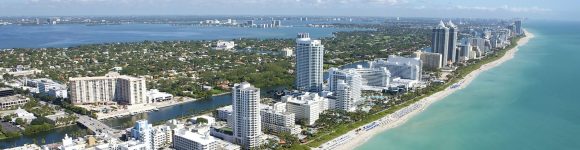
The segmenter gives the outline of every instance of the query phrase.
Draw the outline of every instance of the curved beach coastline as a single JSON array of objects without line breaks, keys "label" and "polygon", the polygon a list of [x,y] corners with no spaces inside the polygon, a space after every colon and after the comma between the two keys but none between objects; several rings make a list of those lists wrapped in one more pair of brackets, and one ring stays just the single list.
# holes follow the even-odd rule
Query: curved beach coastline
[{"label": "curved beach coastline", "polygon": [[[344,134],[353,138],[343,141],[339,138],[344,138],[344,136],[340,136],[322,145],[327,146],[332,145],[333,149],[346,150],[355,149],[377,134],[399,126],[403,124],[408,120],[421,112],[431,105],[431,104],[440,100],[455,92],[464,88],[472,82],[480,73],[498,66],[514,57],[520,46],[526,45],[530,39],[535,38],[533,34],[525,30],[526,36],[519,40],[517,46],[508,50],[504,56],[497,60],[481,66],[481,68],[470,73],[458,82],[458,86],[454,88],[450,87],[442,91],[436,93],[402,109],[381,119],[376,120],[380,122],[378,126],[371,130],[367,131],[362,131],[358,132],[352,131]],[[338,143],[332,143],[336,141],[342,141]]]}]

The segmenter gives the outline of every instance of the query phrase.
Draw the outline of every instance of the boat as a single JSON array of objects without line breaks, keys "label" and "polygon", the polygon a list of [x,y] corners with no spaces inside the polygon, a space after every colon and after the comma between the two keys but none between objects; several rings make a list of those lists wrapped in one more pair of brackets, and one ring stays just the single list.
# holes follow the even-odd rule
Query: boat
[{"label": "boat", "polygon": [[156,108],[152,110],[156,111],[160,111],[159,110],[158,108]]}]

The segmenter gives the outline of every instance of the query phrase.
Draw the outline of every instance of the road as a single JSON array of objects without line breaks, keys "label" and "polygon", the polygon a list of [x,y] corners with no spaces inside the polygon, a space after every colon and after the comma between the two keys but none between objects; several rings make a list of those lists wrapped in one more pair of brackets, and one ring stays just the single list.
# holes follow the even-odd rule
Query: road
[{"label": "road", "polygon": [[83,115],[76,114],[78,118],[77,121],[79,123],[86,127],[90,130],[94,132],[96,134],[100,134],[102,133],[107,134],[112,137],[121,137],[122,134],[120,130],[117,130],[110,127],[96,119],[91,118],[87,116]]}]

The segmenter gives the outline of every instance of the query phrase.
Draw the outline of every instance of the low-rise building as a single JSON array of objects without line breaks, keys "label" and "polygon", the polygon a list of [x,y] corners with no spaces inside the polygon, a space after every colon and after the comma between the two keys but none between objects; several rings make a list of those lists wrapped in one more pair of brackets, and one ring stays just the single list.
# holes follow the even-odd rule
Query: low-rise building
[{"label": "low-rise building", "polygon": [[216,50],[230,50],[234,48],[235,46],[235,42],[233,41],[228,41],[218,40],[216,43],[216,47],[213,48]]},{"label": "low-rise building", "polygon": [[62,145],[58,148],[61,150],[85,150],[87,145],[85,140],[81,138],[74,140],[66,134],[65,133],[65,137],[62,140]]},{"label": "low-rise building", "polygon": [[281,55],[285,57],[292,57],[294,56],[293,49],[291,48],[285,48],[281,50]]},{"label": "low-rise building", "polygon": [[8,109],[17,107],[21,106],[30,101],[31,100],[27,97],[20,95],[11,95],[13,96],[0,97],[0,109]]},{"label": "low-rise building", "polygon": [[15,113],[16,117],[12,118],[12,122],[16,122],[16,119],[19,118],[24,120],[28,122],[29,124],[32,120],[36,119],[36,118],[33,113],[27,112],[26,110],[22,109],[19,107],[18,109],[14,111],[14,115]]},{"label": "low-rise building", "polygon": [[139,141],[132,140],[124,142],[118,144],[116,149],[113,150],[152,150],[146,147],[148,147],[147,145],[149,144]]},{"label": "low-rise building", "polygon": [[233,106],[231,105],[227,105],[229,106],[225,106],[217,109],[217,115],[216,119],[219,120],[223,121],[227,121],[232,114],[233,110]]},{"label": "low-rise building", "polygon": [[41,147],[35,144],[25,144],[22,146],[10,148],[4,149],[7,150],[42,150]]},{"label": "low-rise building", "polygon": [[192,131],[187,128],[176,128],[175,130],[174,128],[173,143],[173,148],[177,150],[216,150],[217,148],[217,141],[215,137],[210,136],[209,128],[206,129],[208,130],[203,129],[199,129],[195,132]]},{"label": "low-rise building", "polygon": [[160,92],[160,91],[156,89],[152,89],[147,92],[147,97],[148,101],[152,103],[166,101],[173,99],[173,95],[165,92]]},{"label": "low-rise building", "polygon": [[50,89],[47,94],[52,97],[61,98],[68,98],[68,90],[64,89]]},{"label": "low-rise building", "polygon": [[173,133],[172,129],[168,126],[165,125],[155,126],[152,132],[153,148],[156,149],[161,149],[169,147],[172,145],[173,137]]},{"label": "low-rise building", "polygon": [[11,96],[15,94],[14,90],[11,88],[0,88],[0,97],[4,97]]},{"label": "low-rise building", "polygon": [[267,108],[260,111],[262,130],[267,131],[269,131],[277,133],[289,133],[293,135],[296,135],[300,133],[300,128],[299,126],[295,124],[295,114],[286,111],[286,103],[277,103],[271,108]]},{"label": "low-rise building", "polygon": [[107,142],[96,146],[93,148],[96,150],[149,150],[151,149],[147,149],[147,144],[143,142],[132,139],[128,141],[122,142],[117,140],[113,138],[109,138],[111,139],[107,139]]},{"label": "low-rise building", "polygon": [[241,148],[240,146],[223,140],[218,139],[217,145],[217,149],[220,150],[240,150]]},{"label": "low-rise building", "polygon": [[[56,91],[64,91],[64,93],[68,93],[66,85],[60,84],[50,79],[36,79],[37,83],[38,92],[41,94],[46,94],[50,95],[50,93],[51,89],[54,93],[55,94],[51,95],[56,97]],[[66,98],[68,97],[63,97],[61,96],[66,96],[66,94],[59,93],[60,98]]]},{"label": "low-rise building", "polygon": [[321,113],[329,109],[329,99],[322,97],[315,93],[311,93],[305,92],[307,93],[299,93],[287,95],[282,97],[282,102],[286,102],[286,111],[295,114],[295,120],[302,120],[308,125],[313,125],[318,118]]}]

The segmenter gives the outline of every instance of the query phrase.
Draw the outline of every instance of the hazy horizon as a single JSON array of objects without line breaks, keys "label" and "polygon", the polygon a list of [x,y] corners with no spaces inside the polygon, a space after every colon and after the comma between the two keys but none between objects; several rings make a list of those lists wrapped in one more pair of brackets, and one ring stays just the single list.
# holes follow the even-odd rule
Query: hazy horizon
[{"label": "hazy horizon", "polygon": [[236,1],[230,0],[113,0],[5,0],[0,3],[0,15],[5,16],[193,16],[324,16],[351,16],[374,17],[406,17],[429,18],[496,18],[500,19],[513,18],[524,18],[558,20],[579,20],[574,15],[580,13],[575,7],[580,5],[580,1],[557,0],[549,2],[538,0],[510,0],[506,1],[498,0],[481,1],[471,0],[458,1],[444,0],[338,0],[243,0]]}]

